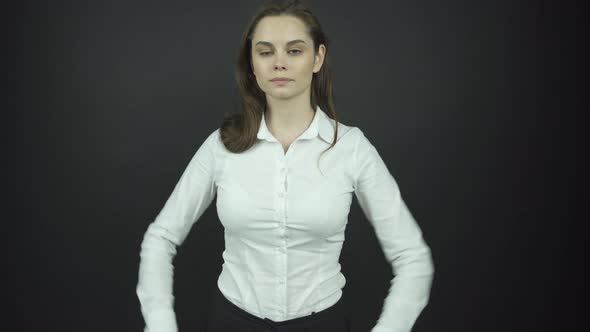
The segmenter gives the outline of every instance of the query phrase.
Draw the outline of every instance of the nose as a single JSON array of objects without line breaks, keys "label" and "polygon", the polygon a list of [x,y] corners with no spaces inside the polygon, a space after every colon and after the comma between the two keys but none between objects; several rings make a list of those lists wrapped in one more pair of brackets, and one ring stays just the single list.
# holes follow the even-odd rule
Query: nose
[{"label": "nose", "polygon": [[283,56],[279,55],[274,59],[276,59],[275,62],[274,66],[275,70],[280,69],[285,69],[285,65],[284,63]]}]

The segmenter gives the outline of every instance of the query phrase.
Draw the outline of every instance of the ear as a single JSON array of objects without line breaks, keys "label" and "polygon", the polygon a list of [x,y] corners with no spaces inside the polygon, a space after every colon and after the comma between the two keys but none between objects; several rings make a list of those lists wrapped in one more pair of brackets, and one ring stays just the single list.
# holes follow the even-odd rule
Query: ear
[{"label": "ear", "polygon": [[322,67],[326,52],[326,48],[324,44],[320,44],[317,54],[314,57],[314,63],[313,72],[316,73],[320,71],[321,67]]}]

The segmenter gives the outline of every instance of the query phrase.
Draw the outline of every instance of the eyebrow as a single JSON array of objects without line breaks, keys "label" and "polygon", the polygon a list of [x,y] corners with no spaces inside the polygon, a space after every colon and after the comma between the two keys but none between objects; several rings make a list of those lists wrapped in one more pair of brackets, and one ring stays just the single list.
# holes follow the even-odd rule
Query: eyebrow
[{"label": "eyebrow", "polygon": [[[287,47],[288,46],[292,44],[299,43],[304,43],[305,45],[305,41],[304,41],[300,39],[296,39],[298,40],[293,40],[286,43]],[[265,41],[258,41],[255,46],[257,46],[260,44],[268,46],[273,47],[273,44],[269,42]]]}]

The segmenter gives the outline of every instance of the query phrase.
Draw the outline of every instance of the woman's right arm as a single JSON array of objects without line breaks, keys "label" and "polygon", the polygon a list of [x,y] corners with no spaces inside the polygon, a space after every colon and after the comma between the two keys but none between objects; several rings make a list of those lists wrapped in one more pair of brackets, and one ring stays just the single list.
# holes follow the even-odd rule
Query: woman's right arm
[{"label": "woman's right arm", "polygon": [[155,219],[148,227],[141,244],[138,280],[136,290],[145,324],[144,332],[177,332],[178,330],[174,308],[173,281],[173,266],[172,262],[176,254],[176,248],[181,245],[192,227],[211,203],[216,194],[214,174],[215,166],[215,156],[214,149],[219,136],[218,129],[210,134],[191,159],[164,206]]}]

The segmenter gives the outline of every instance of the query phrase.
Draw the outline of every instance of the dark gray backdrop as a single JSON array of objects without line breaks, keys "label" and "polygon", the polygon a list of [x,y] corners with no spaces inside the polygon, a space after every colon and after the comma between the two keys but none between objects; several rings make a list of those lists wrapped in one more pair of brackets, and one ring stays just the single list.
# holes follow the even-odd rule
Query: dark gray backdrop
[{"label": "dark gray backdrop", "polygon": [[[581,6],[537,1],[313,1],[315,11],[333,43],[328,51],[334,66],[336,107],[343,123],[361,128],[376,146],[396,180],[433,253],[436,272],[430,301],[412,331],[569,331],[574,329],[579,289],[574,287],[582,261],[580,246],[574,240],[574,225],[583,220],[573,209],[583,193],[574,187],[582,171],[581,121],[582,97],[576,78],[581,77]],[[260,1],[184,1],[24,1],[17,14],[17,129],[22,176],[17,178],[16,235],[9,241],[15,264],[9,267],[18,279],[9,298],[17,312],[16,331],[141,331],[144,326],[135,292],[141,237],[166,200],[193,154],[209,133],[219,126],[224,112],[237,111],[238,100],[233,77],[235,55],[242,29]],[[181,332],[203,331],[222,261],[223,235],[213,202],[192,230],[175,259],[176,312]],[[355,332],[367,332],[377,319],[392,276],[373,232],[354,199],[341,260],[347,281],[345,292]]]}]

